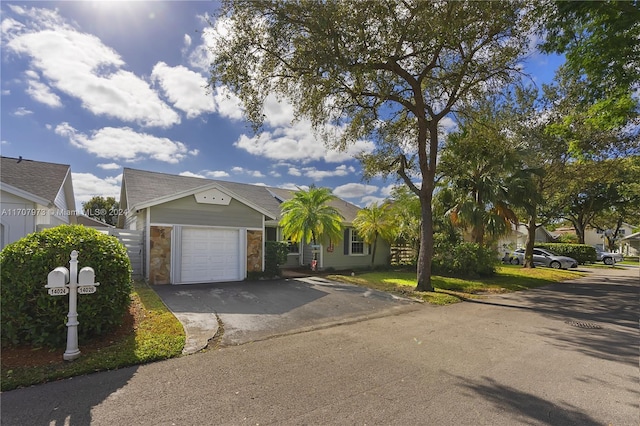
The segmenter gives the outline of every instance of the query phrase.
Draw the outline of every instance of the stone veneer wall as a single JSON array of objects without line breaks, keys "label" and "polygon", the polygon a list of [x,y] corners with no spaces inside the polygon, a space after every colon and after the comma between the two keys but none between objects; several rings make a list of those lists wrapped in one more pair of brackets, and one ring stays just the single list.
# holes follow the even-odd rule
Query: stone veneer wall
[{"label": "stone veneer wall", "polygon": [[150,226],[150,261],[149,284],[170,284],[171,258],[171,235],[172,227],[168,226]]},{"label": "stone veneer wall", "polygon": [[247,272],[260,272],[263,270],[262,265],[262,231],[248,230],[247,233]]}]

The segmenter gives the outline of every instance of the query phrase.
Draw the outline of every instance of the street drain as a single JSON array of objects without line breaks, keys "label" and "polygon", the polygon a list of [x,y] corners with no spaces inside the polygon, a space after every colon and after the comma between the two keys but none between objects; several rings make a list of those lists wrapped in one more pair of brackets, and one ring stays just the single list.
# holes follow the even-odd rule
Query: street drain
[{"label": "street drain", "polygon": [[594,323],[589,322],[577,321],[565,321],[566,324],[576,327],[580,328],[589,329],[601,329],[603,328],[599,325]]}]

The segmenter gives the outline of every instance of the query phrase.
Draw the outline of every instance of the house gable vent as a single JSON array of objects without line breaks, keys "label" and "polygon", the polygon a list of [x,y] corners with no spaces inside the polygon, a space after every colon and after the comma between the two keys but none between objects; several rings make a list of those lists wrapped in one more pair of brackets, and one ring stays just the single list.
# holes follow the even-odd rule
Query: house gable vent
[{"label": "house gable vent", "polygon": [[218,189],[212,189],[204,191],[194,194],[197,203],[204,204],[229,205],[232,198]]}]

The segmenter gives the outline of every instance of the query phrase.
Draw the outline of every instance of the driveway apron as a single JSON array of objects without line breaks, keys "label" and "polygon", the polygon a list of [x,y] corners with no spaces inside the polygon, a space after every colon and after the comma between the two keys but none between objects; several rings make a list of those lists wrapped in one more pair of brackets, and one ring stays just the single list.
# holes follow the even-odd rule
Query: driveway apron
[{"label": "driveway apron", "polygon": [[398,313],[417,308],[419,303],[386,293],[317,277],[306,278],[243,282],[153,286],[154,289],[173,313],[183,324],[187,337],[184,353],[192,353],[201,350],[220,331],[219,324],[223,324],[224,330],[221,345],[235,345],[327,326]]}]

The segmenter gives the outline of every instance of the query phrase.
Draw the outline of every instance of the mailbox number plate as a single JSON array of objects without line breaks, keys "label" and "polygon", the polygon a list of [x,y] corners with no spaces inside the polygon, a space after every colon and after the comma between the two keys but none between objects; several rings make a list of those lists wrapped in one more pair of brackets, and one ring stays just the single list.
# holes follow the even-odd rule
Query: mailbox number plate
[{"label": "mailbox number plate", "polygon": [[96,287],[94,286],[79,286],[77,292],[78,290],[78,294],[91,294],[96,292]]},{"label": "mailbox number plate", "polygon": [[49,288],[48,290],[48,294],[53,296],[66,295],[69,293],[69,288],[67,287],[55,287],[53,288]]}]

